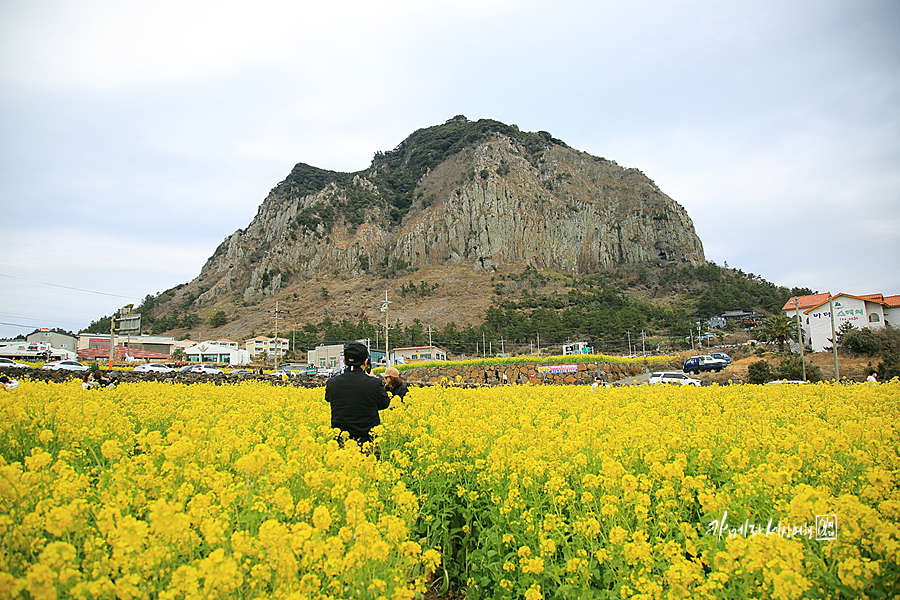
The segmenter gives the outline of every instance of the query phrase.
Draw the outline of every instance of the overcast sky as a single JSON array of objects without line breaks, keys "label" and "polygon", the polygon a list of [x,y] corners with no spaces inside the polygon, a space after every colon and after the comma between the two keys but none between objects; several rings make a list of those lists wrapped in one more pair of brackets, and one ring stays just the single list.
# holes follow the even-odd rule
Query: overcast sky
[{"label": "overcast sky", "polygon": [[299,162],[348,173],[367,168],[375,152],[390,150],[415,130],[442,123],[456,115],[495,119],[530,131],[547,130],[573,147],[641,170],[690,213],[708,260],[758,274],[779,285],[834,292],[900,294],[900,4],[896,1],[651,1],[561,0],[347,1],[159,2],[2,0],[0,14],[0,336],[12,336],[44,326],[76,331],[128,303],[193,279],[224,237],[250,223],[264,197]]}]

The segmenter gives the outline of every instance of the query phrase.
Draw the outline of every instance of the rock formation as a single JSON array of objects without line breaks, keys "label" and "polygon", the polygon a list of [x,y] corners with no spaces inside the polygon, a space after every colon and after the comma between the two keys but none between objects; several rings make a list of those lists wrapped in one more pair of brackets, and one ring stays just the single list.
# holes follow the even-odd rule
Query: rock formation
[{"label": "rock formation", "polygon": [[389,153],[377,153],[369,169],[355,173],[336,173],[301,164],[265,198],[250,226],[227,237],[203,268],[200,278],[205,284],[197,306],[209,306],[225,299],[250,305],[280,292],[285,280],[339,272],[351,275],[375,271],[389,276],[393,272],[439,265],[466,265],[483,272],[512,264],[582,274],[624,263],[657,262],[704,263],[703,247],[685,210],[641,172],[573,149],[546,133],[523,133],[514,126],[487,120],[472,122],[458,116],[442,125],[418,131]]}]

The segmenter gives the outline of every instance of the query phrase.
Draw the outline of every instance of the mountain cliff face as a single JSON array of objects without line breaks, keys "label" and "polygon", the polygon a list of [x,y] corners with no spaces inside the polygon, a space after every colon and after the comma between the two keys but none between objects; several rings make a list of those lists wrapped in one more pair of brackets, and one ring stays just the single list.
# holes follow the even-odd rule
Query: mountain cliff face
[{"label": "mountain cliff face", "polygon": [[417,131],[390,153],[377,153],[369,169],[355,173],[338,173],[300,164],[266,197],[250,225],[226,238],[203,268],[199,280],[203,285],[196,305],[209,307],[227,301],[242,305],[255,304],[278,295],[290,283],[333,274],[391,276],[418,269],[444,266],[465,267],[481,273],[516,266],[583,274],[624,263],[657,262],[704,263],[703,247],[685,210],[642,173],[573,149],[544,132],[531,133],[491,120],[471,122],[460,116],[442,125]]}]

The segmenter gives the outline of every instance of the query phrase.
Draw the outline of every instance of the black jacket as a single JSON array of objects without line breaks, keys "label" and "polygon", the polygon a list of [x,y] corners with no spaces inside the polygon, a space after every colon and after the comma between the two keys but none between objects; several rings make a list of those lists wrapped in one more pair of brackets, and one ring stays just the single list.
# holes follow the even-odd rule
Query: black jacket
[{"label": "black jacket", "polygon": [[401,382],[398,386],[394,387],[385,386],[386,391],[393,395],[392,397],[397,396],[403,401],[407,392],[408,392],[408,388],[405,382]]},{"label": "black jacket", "polygon": [[325,400],[331,404],[331,426],[349,433],[351,438],[361,441],[368,441],[370,437],[369,433],[372,428],[380,424],[379,411],[388,408],[390,400],[380,377],[372,377],[359,367],[345,369],[343,373],[332,377],[326,382]]}]

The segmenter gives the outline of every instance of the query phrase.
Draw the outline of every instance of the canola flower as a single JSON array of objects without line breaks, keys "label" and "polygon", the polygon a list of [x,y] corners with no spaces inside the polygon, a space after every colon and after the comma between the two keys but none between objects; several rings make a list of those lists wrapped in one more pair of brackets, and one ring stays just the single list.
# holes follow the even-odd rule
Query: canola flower
[{"label": "canola flower", "polygon": [[[900,382],[882,385],[744,386],[689,388],[644,385],[590,393],[585,386],[502,387],[474,390],[443,388],[416,391],[402,411],[392,411],[384,422],[385,436],[391,436],[392,460],[408,473],[409,488],[417,493],[422,508],[417,531],[444,552],[444,566],[467,591],[467,598],[788,598],[892,597],[900,593],[900,486],[896,485],[900,466]],[[825,517],[821,531],[816,517]]]},{"label": "canola flower", "polygon": [[76,385],[26,382],[0,400],[0,598],[415,598],[440,582],[465,589],[467,598],[823,598],[896,596],[900,587],[900,485],[900,384],[682,388],[641,386],[590,393],[586,386],[497,387],[492,389],[414,388],[403,405],[384,413],[379,435],[381,459],[336,444],[321,391],[246,383],[230,386],[135,383],[97,392]]},{"label": "canola flower", "polygon": [[414,598],[437,567],[441,555],[423,547],[410,534],[419,506],[392,463],[348,449],[340,449],[329,426],[328,411],[319,390],[298,390],[255,383],[226,386],[149,383],[122,384],[114,390],[86,391],[76,384],[25,383],[0,403],[0,598],[255,598]]}]

